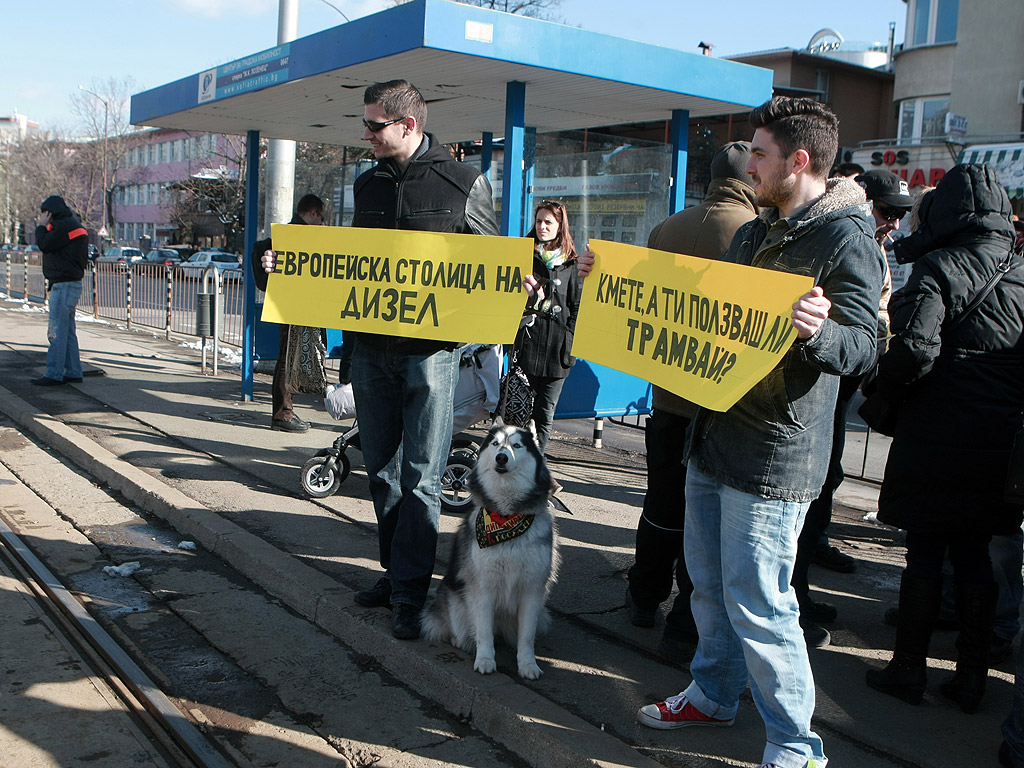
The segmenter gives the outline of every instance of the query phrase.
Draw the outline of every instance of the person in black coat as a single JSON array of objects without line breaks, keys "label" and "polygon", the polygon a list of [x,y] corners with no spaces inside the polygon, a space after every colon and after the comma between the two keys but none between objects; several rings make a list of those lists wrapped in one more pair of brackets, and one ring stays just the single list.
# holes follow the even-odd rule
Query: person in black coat
[{"label": "person in black coat", "polygon": [[[273,430],[301,433],[309,430],[309,423],[294,413],[292,395],[288,389],[285,374],[287,347],[290,326],[286,324],[279,324],[279,351],[273,375],[272,388],[272,415],[271,426]],[[306,194],[299,200],[296,211],[289,224],[323,225],[325,204],[316,194]],[[254,279],[258,288],[266,292],[268,281],[268,274],[263,267],[262,258],[265,252],[272,250],[272,242],[270,238],[256,242],[251,253],[251,263]]]},{"label": "person in black coat", "polygon": [[565,380],[575,360],[571,353],[582,290],[582,279],[578,273],[575,246],[570,232],[567,213],[563,204],[553,201],[544,201],[536,207],[533,227],[527,236],[534,238],[533,276],[544,290],[532,308],[533,322],[520,329],[514,349],[517,362],[526,375],[535,394],[532,417],[537,431],[539,448],[544,451],[550,435],[555,409]]},{"label": "person in black coat", "polygon": [[[1011,445],[1021,424],[1024,399],[1024,271],[1020,257],[1010,255],[1013,238],[1009,199],[990,168],[976,165],[956,165],[921,204],[919,230],[895,243],[895,255],[901,263],[914,262],[908,285],[893,295],[889,308],[893,335],[887,352],[880,360],[875,392],[867,398],[896,411],[893,438],[880,491],[878,520],[906,530],[907,566],[902,577],[895,651],[887,668],[867,672],[868,686],[917,704],[922,698],[929,641],[941,600],[941,565],[947,550],[954,568],[956,609],[960,626],[956,675],[941,686],[942,693],[957,702],[966,713],[975,711],[984,693],[997,592],[989,552],[991,535],[1012,533],[1021,526],[1022,509],[1002,499]],[[1000,278],[976,308],[964,312],[997,274]]]},{"label": "person in black coat", "polygon": [[33,385],[52,386],[81,381],[83,375],[75,321],[76,309],[82,290],[82,281],[88,261],[88,233],[61,197],[53,194],[41,203],[35,234],[36,242],[42,253],[42,266],[48,289],[49,321],[47,335],[49,343],[45,375],[30,380]]}]

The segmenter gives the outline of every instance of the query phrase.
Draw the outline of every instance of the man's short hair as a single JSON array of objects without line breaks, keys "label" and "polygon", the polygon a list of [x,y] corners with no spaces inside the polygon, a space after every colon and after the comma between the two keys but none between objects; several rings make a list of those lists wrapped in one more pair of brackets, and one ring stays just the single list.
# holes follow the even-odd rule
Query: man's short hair
[{"label": "man's short hair", "polygon": [[775,97],[751,111],[749,121],[755,129],[762,128],[768,131],[779,146],[784,157],[788,157],[798,149],[805,149],[810,156],[811,174],[825,180],[838,152],[838,119],[834,113],[821,103],[805,98]]},{"label": "man's short hair", "polygon": [[858,175],[865,173],[864,167],[858,163],[850,162],[846,162],[834,165],[829,174],[830,177],[847,177],[851,178]]},{"label": "man's short hair", "polygon": [[297,203],[296,211],[299,215],[313,211],[317,211],[323,214],[325,206],[321,198],[314,194],[305,194]]},{"label": "man's short hair", "polygon": [[383,109],[385,116],[389,119],[409,117],[415,118],[417,126],[421,130],[425,127],[427,115],[427,108],[426,103],[418,89],[407,81],[401,79],[373,84],[364,91],[364,105],[377,104]]}]

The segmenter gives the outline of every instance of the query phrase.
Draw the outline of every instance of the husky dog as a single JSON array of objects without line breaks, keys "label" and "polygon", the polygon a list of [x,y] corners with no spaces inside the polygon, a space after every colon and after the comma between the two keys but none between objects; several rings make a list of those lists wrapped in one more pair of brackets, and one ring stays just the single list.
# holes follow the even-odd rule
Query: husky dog
[{"label": "husky dog", "polygon": [[484,675],[496,670],[494,643],[495,632],[517,649],[518,674],[525,679],[538,679],[542,673],[536,661],[534,649],[535,635],[551,623],[544,601],[557,576],[558,560],[555,524],[549,505],[553,481],[536,441],[536,433],[532,421],[526,429],[505,425],[498,419],[485,440],[469,479],[474,505],[456,533],[450,567],[432,602],[425,609],[421,620],[425,638],[435,642],[447,641],[468,652],[476,645],[474,669]]}]

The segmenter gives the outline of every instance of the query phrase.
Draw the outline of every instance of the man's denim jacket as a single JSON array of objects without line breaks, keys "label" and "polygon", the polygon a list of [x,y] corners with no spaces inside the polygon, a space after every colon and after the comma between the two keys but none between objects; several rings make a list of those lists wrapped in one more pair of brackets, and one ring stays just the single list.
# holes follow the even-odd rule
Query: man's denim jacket
[{"label": "man's denim jacket", "polygon": [[797,340],[775,368],[728,411],[720,414],[700,407],[691,426],[687,456],[691,466],[715,480],[743,492],[785,501],[810,502],[820,494],[829,462],[839,376],[865,373],[875,360],[877,317],[884,272],[883,255],[873,237],[875,226],[861,188],[849,179],[830,179],[825,194],[797,218],[779,220],[777,209],[768,209],[739,229],[722,260],[813,277],[832,304],[826,321],[810,339]]}]

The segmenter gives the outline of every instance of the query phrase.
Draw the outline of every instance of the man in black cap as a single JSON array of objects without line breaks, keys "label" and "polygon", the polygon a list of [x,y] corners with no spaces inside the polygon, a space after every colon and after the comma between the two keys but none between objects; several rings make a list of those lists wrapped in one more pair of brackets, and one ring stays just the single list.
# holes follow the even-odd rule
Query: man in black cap
[{"label": "man in black cap", "polygon": [[872,210],[876,225],[876,239],[883,248],[885,239],[899,228],[901,219],[911,210],[914,200],[910,195],[907,182],[888,170],[871,170],[855,177],[855,181],[864,188],[868,201],[872,203]]},{"label": "man in black cap", "polygon": [[82,291],[82,280],[88,260],[88,234],[62,198],[53,194],[42,203],[35,234],[36,242],[42,253],[43,274],[48,284],[49,321],[47,335],[49,344],[45,376],[31,379],[32,384],[43,386],[61,385],[70,382],[81,382],[83,376],[75,323],[76,306]]},{"label": "man in black cap", "polygon": [[[645,436],[648,475],[647,489],[636,535],[635,562],[628,572],[626,602],[631,623],[643,627],[654,627],[660,603],[668,598],[672,590],[673,572],[679,590],[669,613],[658,652],[670,661],[686,664],[692,655],[697,633],[690,607],[690,596],[693,590],[683,554],[684,496],[686,469],[683,459],[686,431],[693,413],[693,404],[659,387],[653,386],[653,411],[646,425]],[[724,254],[738,228],[752,219],[758,211],[750,178],[745,169],[750,157],[750,142],[729,142],[717,150],[711,161],[711,179],[705,199],[699,205],[677,212],[655,227],[649,237],[648,248],[717,260]]]}]

